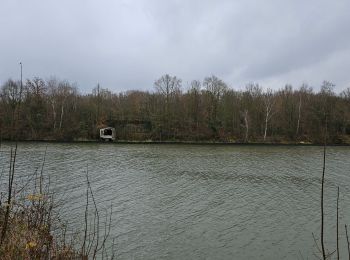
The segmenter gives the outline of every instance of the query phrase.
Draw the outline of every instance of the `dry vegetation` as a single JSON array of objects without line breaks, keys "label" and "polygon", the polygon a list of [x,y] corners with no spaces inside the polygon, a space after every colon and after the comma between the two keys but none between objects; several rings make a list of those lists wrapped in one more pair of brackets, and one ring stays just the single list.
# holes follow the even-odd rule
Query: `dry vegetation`
[{"label": "dry vegetation", "polygon": [[[1,180],[2,188],[7,186],[7,192],[1,193],[0,202],[0,259],[8,260],[19,259],[113,259],[114,255],[113,248],[106,248],[106,243],[109,237],[111,222],[112,208],[109,213],[103,214],[99,213],[87,174],[87,185],[85,215],[81,217],[84,221],[82,231],[77,231],[69,235],[67,233],[67,227],[65,223],[61,221],[58,214],[59,208],[54,200],[54,194],[50,191],[49,183],[45,182],[43,172],[44,162],[40,171],[36,171],[21,185],[15,184],[16,175],[15,169],[17,146],[10,153],[10,164],[7,181]],[[104,217],[104,221],[100,221],[102,217]]]}]

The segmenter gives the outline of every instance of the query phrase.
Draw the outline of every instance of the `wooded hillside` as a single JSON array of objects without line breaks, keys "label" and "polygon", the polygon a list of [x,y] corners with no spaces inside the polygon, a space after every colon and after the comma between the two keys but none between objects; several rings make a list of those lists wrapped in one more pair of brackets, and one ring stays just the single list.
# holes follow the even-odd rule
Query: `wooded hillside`
[{"label": "wooded hillside", "polygon": [[257,84],[248,84],[243,92],[228,87],[226,83],[215,76],[205,78],[202,82],[195,80],[185,90],[180,79],[166,74],[154,82],[154,91],[129,91],[121,93],[114,93],[98,85],[90,94],[81,94],[76,86],[66,81],[51,79],[46,81],[40,78],[29,79],[24,82],[22,87],[19,81],[9,80],[1,86],[0,107],[0,136],[2,140],[9,140],[13,138],[14,121],[15,115],[19,113],[18,131],[20,140],[89,140],[98,138],[98,127],[111,126],[117,128],[117,140],[142,141],[207,141],[230,142],[301,142],[322,143],[326,124],[329,143],[350,143],[350,87],[336,95],[333,83],[324,81],[318,93],[306,84],[297,88],[287,85],[277,91],[263,88]]}]

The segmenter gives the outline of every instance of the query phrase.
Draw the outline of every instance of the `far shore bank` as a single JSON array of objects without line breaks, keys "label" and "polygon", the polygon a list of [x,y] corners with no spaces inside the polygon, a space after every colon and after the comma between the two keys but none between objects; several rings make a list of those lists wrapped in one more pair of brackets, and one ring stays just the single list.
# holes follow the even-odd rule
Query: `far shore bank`
[{"label": "far shore bank", "polygon": [[[36,142],[41,143],[82,143],[90,144],[94,143],[103,144],[132,144],[155,145],[218,145],[218,146],[222,145],[237,146],[235,145],[242,146],[324,146],[324,143],[300,142],[235,142],[213,141],[159,141],[147,140],[143,141],[121,140],[116,140],[111,142],[107,141],[101,141],[92,139],[80,140],[57,140],[49,139],[45,140],[41,139],[39,140],[18,140],[18,142],[27,143],[32,143]],[[327,143],[326,146],[350,146],[350,143]],[[1,140],[0,143],[10,143],[15,142],[10,140]]]}]

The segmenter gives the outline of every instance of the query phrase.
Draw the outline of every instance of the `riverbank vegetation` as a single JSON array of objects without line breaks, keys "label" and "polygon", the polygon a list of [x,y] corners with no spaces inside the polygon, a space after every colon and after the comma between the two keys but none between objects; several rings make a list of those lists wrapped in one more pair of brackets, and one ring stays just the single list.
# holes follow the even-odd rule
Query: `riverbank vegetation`
[{"label": "riverbank vegetation", "polygon": [[[116,127],[118,140],[137,141],[184,141],[205,142],[209,141],[250,143],[254,142],[271,143],[322,143],[323,137],[320,130],[326,123],[328,128],[328,139],[330,144],[350,144],[350,87],[336,95],[333,83],[324,81],[319,92],[315,92],[311,87],[305,84],[297,88],[287,85],[279,90],[263,89],[259,84],[248,84],[243,91],[232,89],[223,81],[215,76],[206,77],[202,82],[195,80],[185,87],[180,79],[174,76],[164,75],[154,82],[154,91],[131,91],[115,93],[98,85],[88,94],[80,93],[77,86],[66,81],[61,81],[53,78],[46,80],[35,78],[26,80],[22,86],[20,82],[10,79],[1,86],[0,111],[0,136],[2,140],[12,140],[14,135],[13,130],[15,114],[19,112],[18,136],[19,140],[97,140],[98,128],[106,126]],[[17,105],[22,102],[20,109]]]},{"label": "riverbank vegetation", "polygon": [[87,182],[85,211],[84,216],[81,216],[81,229],[77,228],[73,230],[67,226],[67,219],[62,221],[61,214],[61,207],[55,197],[55,193],[50,190],[50,180],[45,180],[44,175],[44,169],[45,157],[42,166],[33,173],[24,173],[28,175],[22,178],[16,172],[17,144],[10,152],[10,158],[8,174],[7,177],[3,166],[0,178],[0,188],[2,192],[0,194],[0,259],[6,260],[21,259],[114,259],[114,241],[110,244],[109,237],[111,225],[112,208],[101,213],[97,206],[87,173],[86,174]]}]

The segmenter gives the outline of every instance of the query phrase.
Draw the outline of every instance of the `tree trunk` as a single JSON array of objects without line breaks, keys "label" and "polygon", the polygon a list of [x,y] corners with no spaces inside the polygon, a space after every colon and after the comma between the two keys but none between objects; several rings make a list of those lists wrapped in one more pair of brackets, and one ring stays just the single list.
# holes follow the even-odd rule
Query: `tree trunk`
[{"label": "tree trunk", "polygon": [[266,110],[265,124],[264,135],[264,140],[263,138],[264,142],[266,139],[267,131],[268,123],[270,116],[270,109],[267,105]]},{"label": "tree trunk", "polygon": [[301,108],[301,96],[300,94],[299,100],[298,115],[297,127],[296,132],[296,137],[298,137],[300,124]]},{"label": "tree trunk", "polygon": [[244,118],[245,122],[245,126],[246,130],[245,135],[245,142],[248,142],[248,133],[249,129],[248,118],[248,110],[245,110]]},{"label": "tree trunk", "polygon": [[263,141],[264,140],[265,142],[266,138],[267,132],[268,116],[266,114],[265,122],[264,137]]},{"label": "tree trunk", "polygon": [[62,103],[61,109],[61,113],[60,120],[59,129],[61,130],[63,118],[64,112],[64,104]]},{"label": "tree trunk", "polygon": [[56,126],[56,117],[55,102],[53,101],[51,102],[53,113],[53,127],[55,130]]}]

